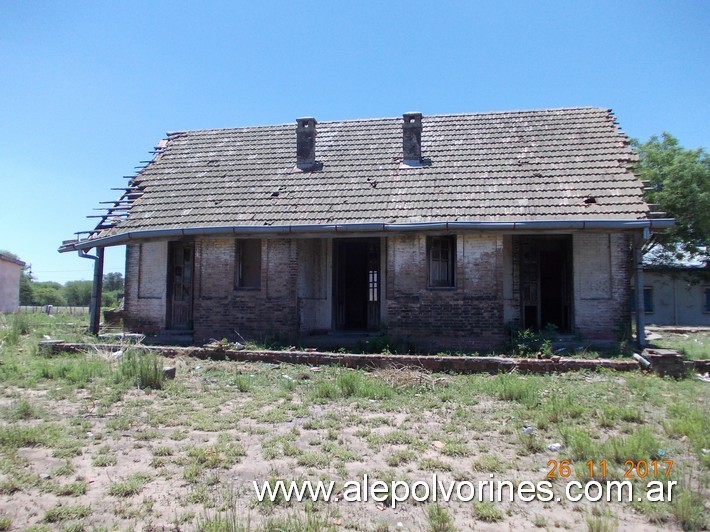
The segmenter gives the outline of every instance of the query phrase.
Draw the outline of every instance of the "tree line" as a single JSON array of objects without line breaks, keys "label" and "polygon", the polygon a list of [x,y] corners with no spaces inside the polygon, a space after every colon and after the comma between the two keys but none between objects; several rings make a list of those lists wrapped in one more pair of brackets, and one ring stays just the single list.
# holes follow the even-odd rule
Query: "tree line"
[{"label": "tree line", "polygon": [[[34,280],[28,271],[23,271],[20,280],[20,305],[86,306],[90,304],[92,289],[92,281],[69,281],[63,284],[51,281],[39,282]],[[113,272],[104,275],[103,282],[102,307],[117,307],[122,299],[124,291],[124,282],[123,275],[118,272]]]}]

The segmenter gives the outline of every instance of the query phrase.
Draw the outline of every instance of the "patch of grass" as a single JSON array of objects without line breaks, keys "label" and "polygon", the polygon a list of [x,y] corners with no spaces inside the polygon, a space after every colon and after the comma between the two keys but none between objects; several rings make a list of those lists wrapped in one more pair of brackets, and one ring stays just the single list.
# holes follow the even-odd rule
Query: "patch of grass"
[{"label": "patch of grass", "polygon": [[547,420],[551,423],[559,423],[574,419],[578,419],[585,413],[586,409],[579,401],[578,397],[568,393],[563,394],[553,393],[545,402],[542,407],[543,415],[547,415]]},{"label": "patch of grass", "polygon": [[51,446],[58,441],[63,431],[62,427],[53,423],[41,423],[43,424],[33,426],[15,425],[16,424],[0,427],[0,447],[12,448],[29,447],[47,447]]},{"label": "patch of grass", "polygon": [[607,508],[606,512],[601,510],[596,506],[592,508],[591,513],[586,516],[585,520],[588,532],[615,532],[618,528],[618,519]]},{"label": "patch of grass", "polygon": [[234,385],[237,390],[243,393],[249,392],[251,388],[251,382],[249,378],[245,375],[240,374],[236,374],[234,380]]},{"label": "patch of grass", "polygon": [[433,458],[424,458],[419,462],[418,467],[425,471],[452,471],[453,467],[446,462]]},{"label": "patch of grass", "polygon": [[2,532],[11,530],[12,526],[12,521],[10,517],[4,516],[0,516],[0,532]]},{"label": "patch of grass", "polygon": [[105,467],[112,466],[116,465],[117,461],[115,454],[109,454],[108,452],[102,453],[95,455],[92,459],[92,464],[96,467]]},{"label": "patch of grass", "polygon": [[42,417],[42,411],[27,400],[25,399],[19,399],[21,400],[14,401],[7,407],[3,409],[2,413],[4,418],[10,421],[18,421],[36,419]]},{"label": "patch of grass", "polygon": [[9,327],[5,333],[3,341],[9,346],[14,346],[18,344],[21,337],[28,335],[31,333],[33,326],[32,322],[29,316],[25,314],[18,314],[20,313],[11,315],[9,322]]},{"label": "patch of grass", "polygon": [[651,430],[647,427],[643,426],[633,433],[626,437],[621,436],[609,438],[604,445],[604,454],[609,458],[618,464],[622,465],[628,460],[655,460],[659,459],[658,451],[659,449],[659,444]]},{"label": "patch of grass", "polygon": [[347,371],[340,374],[336,379],[336,383],[343,397],[350,397],[356,395],[362,387],[363,381],[363,377],[361,373],[356,371]]},{"label": "patch of grass", "polygon": [[136,473],[128,477],[123,481],[111,483],[108,489],[108,494],[117,497],[124,498],[133,496],[139,494],[142,490],[146,483],[150,480],[149,476],[143,473]]},{"label": "patch of grass", "polygon": [[473,514],[475,519],[486,522],[497,522],[503,520],[503,513],[498,506],[491,502],[487,501],[475,501],[473,504]]},{"label": "patch of grass", "polygon": [[200,447],[196,446],[189,447],[187,454],[197,465],[210,469],[219,468],[229,468],[238,462],[240,458],[246,455],[245,449],[239,444],[235,442],[218,442],[213,445]]},{"label": "patch of grass", "polygon": [[297,458],[297,464],[305,467],[322,468],[327,468],[330,464],[330,458],[326,453],[322,452],[305,452]]},{"label": "patch of grass", "polygon": [[162,358],[155,353],[147,352],[137,349],[126,349],[120,360],[117,373],[117,382],[125,381],[141,389],[151,388],[152,389],[161,389],[163,386],[163,367]]},{"label": "patch of grass", "polygon": [[486,454],[481,456],[473,462],[472,467],[473,471],[492,473],[501,473],[509,470],[511,466],[509,463],[500,459],[496,456],[491,454]]},{"label": "patch of grass", "polygon": [[663,422],[663,426],[666,433],[670,436],[676,438],[687,436],[695,453],[700,453],[702,448],[710,448],[710,416],[701,408],[681,403],[674,403],[669,406],[667,410],[667,420]]},{"label": "patch of grass", "polygon": [[276,506],[285,506],[290,504],[290,501],[287,501],[285,497],[282,489],[277,489],[279,481],[283,481],[284,486],[290,485],[290,483],[284,479],[279,479],[273,474],[271,474],[267,481],[272,494],[275,494],[273,501],[269,496],[266,490],[263,500],[259,501],[257,498],[254,504],[258,504],[263,511],[270,511]]},{"label": "patch of grass", "polygon": [[418,453],[412,450],[396,450],[391,453],[387,456],[385,460],[387,464],[391,467],[396,467],[401,465],[406,464],[416,459]]},{"label": "patch of grass", "polygon": [[540,528],[546,528],[548,525],[547,521],[545,517],[539,514],[537,514],[534,519],[533,522],[534,526]]},{"label": "patch of grass", "polygon": [[75,482],[69,483],[61,485],[57,485],[54,490],[54,493],[59,496],[67,496],[78,497],[85,494],[87,489],[87,483],[84,481],[77,481]]},{"label": "patch of grass", "polygon": [[[327,441],[321,447],[322,451],[332,457],[342,461],[343,462],[349,462],[358,461],[361,459],[358,455],[347,448],[332,441]],[[301,453],[300,449],[293,446],[297,452],[291,456],[299,456]],[[292,455],[287,454],[286,445],[284,445],[284,454],[290,456]]]},{"label": "patch of grass", "polygon": [[324,513],[316,511],[307,505],[305,513],[299,512],[284,516],[272,517],[266,520],[262,528],[263,532],[299,531],[306,532],[336,532],[337,528],[332,522],[332,517],[328,511]]},{"label": "patch of grass", "polygon": [[162,456],[160,457],[168,456],[172,456],[174,453],[173,449],[167,446],[160,446],[153,449],[153,456]]},{"label": "patch of grass", "polygon": [[46,511],[43,520],[48,523],[57,523],[69,520],[80,520],[90,515],[90,510],[87,506],[79,505],[64,505],[60,504]]},{"label": "patch of grass", "polygon": [[64,464],[56,468],[52,472],[52,476],[56,477],[57,476],[67,476],[71,475],[75,473],[75,468],[70,461],[66,461]]},{"label": "patch of grass", "polygon": [[43,379],[52,380],[62,380],[78,388],[85,388],[91,382],[97,379],[105,377],[110,374],[110,366],[108,361],[96,355],[86,354],[81,355],[67,355],[49,359],[42,359],[38,365],[38,376]]},{"label": "patch of grass", "polygon": [[444,441],[444,447],[440,451],[441,454],[446,456],[453,457],[465,457],[473,455],[474,453],[473,449],[464,443],[459,441]]},{"label": "patch of grass", "polygon": [[519,453],[521,456],[525,456],[538,453],[544,451],[544,446],[535,433],[526,434],[521,431],[517,433],[517,437],[519,448]]},{"label": "patch of grass", "polygon": [[199,517],[196,522],[196,530],[203,532],[248,532],[252,529],[250,519],[248,516],[246,522],[242,523],[240,516],[232,509],[222,512],[217,512]]},{"label": "patch of grass", "polygon": [[705,530],[709,523],[708,522],[705,510],[706,501],[701,493],[685,488],[674,494],[671,510],[676,519],[684,530]]},{"label": "patch of grass", "polygon": [[515,401],[532,408],[538,405],[540,401],[540,385],[537,379],[508,373],[510,374],[499,374],[494,379],[494,389],[498,398],[504,401]]},{"label": "patch of grass", "polygon": [[596,460],[604,457],[600,442],[592,440],[587,431],[579,428],[568,427],[561,430],[562,439],[566,447],[566,455],[574,462],[586,462],[590,460]]},{"label": "patch of grass", "polygon": [[427,521],[426,526],[426,530],[433,532],[456,532],[456,528],[453,520],[446,509],[446,508],[438,504],[430,504],[425,509],[425,513]]}]

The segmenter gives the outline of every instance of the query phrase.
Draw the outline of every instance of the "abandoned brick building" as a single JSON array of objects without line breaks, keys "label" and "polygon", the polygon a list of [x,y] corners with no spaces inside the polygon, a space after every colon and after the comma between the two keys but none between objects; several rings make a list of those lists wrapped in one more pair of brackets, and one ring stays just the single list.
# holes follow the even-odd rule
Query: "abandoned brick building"
[{"label": "abandoned brick building", "polygon": [[304,117],[289,125],[175,132],[159,143],[152,159],[132,178],[122,197],[111,205],[96,229],[81,239],[65,242],[59,251],[86,251],[116,245],[126,245],[125,327],[133,331],[153,333],[184,331],[198,342],[211,338],[299,338],[342,331],[378,331],[425,349],[488,349],[503,343],[508,326],[540,329],[548,324],[590,340],[611,341],[630,326],[630,281],[634,267],[633,252],[652,230],[668,226],[670,220],[654,218],[642,196],[642,184],[628,167],[636,158],[609,109],[573,108],[563,109],[429,116],[409,112],[398,118],[320,122]]}]

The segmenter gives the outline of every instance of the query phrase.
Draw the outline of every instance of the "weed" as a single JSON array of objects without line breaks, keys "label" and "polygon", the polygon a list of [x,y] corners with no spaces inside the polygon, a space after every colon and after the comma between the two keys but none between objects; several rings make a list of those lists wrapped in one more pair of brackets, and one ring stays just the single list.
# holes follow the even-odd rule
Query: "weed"
[{"label": "weed", "polygon": [[104,467],[113,466],[117,464],[117,459],[115,455],[106,453],[102,453],[94,456],[92,460],[92,464],[97,467]]},{"label": "weed", "polygon": [[30,420],[42,417],[42,411],[36,407],[27,400],[25,398],[20,400],[14,401],[7,407],[3,409],[3,417],[10,421]]},{"label": "weed", "polygon": [[480,455],[480,457],[474,461],[472,467],[474,471],[492,473],[501,473],[510,469],[510,464],[500,459],[496,456],[491,454]]},{"label": "weed", "polygon": [[148,475],[141,473],[137,473],[129,476],[126,480],[112,483],[109,487],[108,490],[109,495],[123,498],[136,495],[141,492],[144,486],[150,479]]},{"label": "weed", "polygon": [[38,376],[43,379],[52,380],[64,380],[69,384],[81,388],[85,388],[88,384],[96,379],[107,376],[110,371],[109,363],[105,360],[95,355],[84,354],[75,356],[73,355],[41,360],[38,365]]},{"label": "weed", "polygon": [[297,464],[306,467],[311,467],[320,469],[328,467],[330,463],[330,458],[326,453],[320,452],[305,452],[297,458]]},{"label": "weed", "polygon": [[338,388],[330,382],[326,381],[318,381],[312,391],[311,395],[314,401],[319,402],[326,402],[331,401],[337,399],[339,395]]},{"label": "weed", "polygon": [[9,346],[13,346],[17,345],[21,336],[29,335],[32,330],[32,325],[28,316],[23,314],[14,314],[10,319],[9,327],[4,338],[4,342]]},{"label": "weed", "polygon": [[516,401],[529,407],[534,407],[540,402],[539,391],[540,387],[537,380],[534,380],[514,374],[501,374],[496,377],[496,390],[499,399],[506,401]]},{"label": "weed", "polygon": [[46,511],[43,520],[48,523],[56,523],[69,520],[78,520],[86,517],[91,513],[88,507],[81,505],[64,505],[60,504]]},{"label": "weed", "polygon": [[426,530],[433,532],[456,532],[456,528],[453,520],[446,509],[446,508],[437,504],[430,504],[425,508],[425,512],[427,520],[427,525]]},{"label": "weed", "polygon": [[419,462],[418,467],[425,471],[452,471],[452,466],[446,462],[437,459],[429,458],[424,458]]},{"label": "weed", "polygon": [[251,387],[251,383],[248,377],[244,375],[240,374],[236,374],[234,380],[234,385],[240,392],[245,393],[250,391]]},{"label": "weed", "polygon": [[503,512],[494,503],[487,501],[477,501],[473,503],[473,513],[475,518],[481,521],[488,522],[497,522],[503,519]]},{"label": "weed", "polygon": [[402,465],[408,463],[412,461],[417,457],[417,453],[411,450],[398,450],[393,452],[387,456],[385,460],[388,466],[394,467]]},{"label": "weed", "polygon": [[618,528],[618,518],[617,518],[611,514],[610,510],[602,511],[597,507],[595,506],[590,514],[586,516],[585,520],[587,525],[588,532],[615,532]]},{"label": "weed", "polygon": [[152,389],[161,389],[163,386],[163,366],[161,357],[154,353],[145,352],[141,350],[128,348],[124,353],[120,360],[116,380],[119,382],[123,381],[131,383],[141,389],[151,388]]},{"label": "weed", "polygon": [[542,443],[534,433],[527,434],[520,431],[517,436],[518,442],[520,447],[519,454],[526,456],[531,454],[535,454],[540,452],[544,449],[544,445]]},{"label": "weed", "polygon": [[541,515],[537,514],[534,519],[533,522],[534,526],[540,528],[546,528],[547,526],[547,521],[545,517]]},{"label": "weed", "polygon": [[77,497],[85,494],[87,489],[87,483],[84,481],[77,481],[70,483],[56,486],[54,490],[54,494],[61,496],[70,496]]},{"label": "weed", "polygon": [[672,512],[684,530],[704,530],[707,526],[705,510],[705,499],[701,493],[686,488],[675,494],[672,503]]},{"label": "weed", "polygon": [[627,437],[612,437],[604,444],[605,455],[617,463],[622,465],[628,460],[638,461],[651,459],[656,460],[659,458],[658,453],[659,445],[652,432],[649,428],[644,426],[639,428],[638,430]]},{"label": "weed", "polygon": [[247,518],[246,523],[242,523],[239,516],[235,511],[229,509],[224,512],[218,512],[198,518],[196,524],[196,529],[200,532],[247,532],[251,530],[250,517]]}]

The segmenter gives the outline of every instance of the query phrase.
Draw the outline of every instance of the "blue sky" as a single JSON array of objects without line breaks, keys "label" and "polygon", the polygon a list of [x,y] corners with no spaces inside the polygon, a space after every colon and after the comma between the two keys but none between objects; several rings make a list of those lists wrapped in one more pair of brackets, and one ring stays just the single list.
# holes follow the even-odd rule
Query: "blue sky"
[{"label": "blue sky", "polygon": [[[710,1],[657,1],[427,1],[210,1],[32,2],[4,0],[0,12],[0,249],[10,250],[31,264],[37,280],[91,279],[92,261],[55,251],[61,242],[96,223],[87,217],[100,202],[115,199],[119,187],[167,131],[295,122],[297,116],[311,115],[320,120],[397,116],[411,109],[431,114],[580,106],[612,107],[625,133],[641,140],[668,130],[687,148],[710,147]],[[108,249],[105,271],[123,271],[124,247]]]}]

